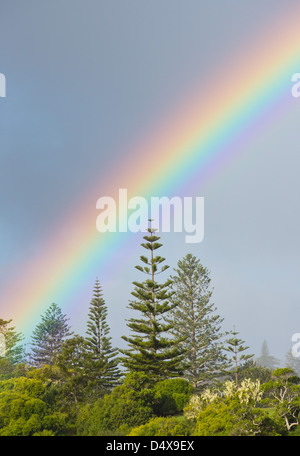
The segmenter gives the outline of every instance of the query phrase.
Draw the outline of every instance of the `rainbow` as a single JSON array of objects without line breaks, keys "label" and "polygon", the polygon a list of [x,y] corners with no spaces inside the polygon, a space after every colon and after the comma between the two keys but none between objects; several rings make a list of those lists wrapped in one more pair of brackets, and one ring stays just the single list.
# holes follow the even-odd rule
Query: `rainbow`
[{"label": "rainbow", "polygon": [[192,188],[197,189],[207,186],[234,161],[240,160],[244,152],[249,151],[255,139],[273,126],[298,103],[291,95],[291,76],[300,69],[300,32],[298,20],[300,7],[294,7],[282,17],[270,19],[262,34],[236,54],[216,72],[189,93],[173,112],[136,145],[125,154],[124,161],[108,170],[106,182],[96,183],[66,216],[43,250],[34,256],[18,270],[13,283],[8,283],[6,289],[1,292],[1,317],[12,318],[15,326],[24,333],[32,329],[40,316],[53,301],[66,310],[76,311],[74,303],[87,283],[92,288],[95,276],[101,275],[101,269],[110,262],[116,261],[117,253],[133,239],[137,245],[141,239],[126,233],[110,233],[100,234],[96,229],[96,201],[101,196],[111,196],[118,200],[118,188],[127,188],[130,196],[175,195]]}]

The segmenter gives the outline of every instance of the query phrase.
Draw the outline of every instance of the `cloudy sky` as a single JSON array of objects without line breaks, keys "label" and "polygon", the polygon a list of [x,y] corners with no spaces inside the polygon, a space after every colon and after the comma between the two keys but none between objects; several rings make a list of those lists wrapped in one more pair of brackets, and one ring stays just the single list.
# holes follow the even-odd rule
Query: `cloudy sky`
[{"label": "cloudy sky", "polygon": [[[292,0],[273,0],[271,9],[268,0],[163,0],[108,0],[26,0],[0,0],[0,72],[6,76],[6,98],[0,98],[0,195],[1,203],[0,226],[1,245],[0,266],[0,315],[15,317],[16,304],[1,298],[1,289],[17,288],[23,271],[31,257],[47,251],[48,242],[69,212],[74,214],[83,194],[94,212],[97,197],[104,196],[88,190],[101,184],[113,170],[129,153],[132,144],[141,143],[159,126],[159,119],[166,119],[194,89],[212,77],[219,76],[217,90],[222,91],[222,74],[235,64],[234,56],[242,54],[269,26],[297,4]],[[291,334],[300,332],[299,251],[300,214],[298,209],[299,181],[299,127],[300,101],[293,99],[294,105],[276,124],[270,123],[251,146],[246,144],[239,160],[234,161],[205,186],[193,184],[193,196],[205,196],[205,238],[200,244],[185,244],[182,234],[162,234],[163,254],[171,268],[188,252],[195,254],[211,272],[213,295],[218,312],[224,319],[224,329],[235,327],[254,353],[259,355],[262,343],[266,339],[271,353],[281,358],[292,347]],[[133,280],[141,280],[132,266],[139,260],[141,236],[137,236],[135,244],[120,251],[119,268],[115,274],[113,266],[91,270],[88,279],[92,288],[96,276],[103,277],[102,285],[109,312],[113,338],[116,345],[120,344],[120,335],[126,331],[127,307]],[[86,313],[91,297],[84,287],[79,300],[67,308],[77,332],[83,329],[75,315]],[[274,40],[280,36],[281,29],[273,28]],[[119,189],[124,184],[115,179],[114,185]],[[49,305],[57,299],[49,296]],[[67,303],[57,302],[63,309]],[[128,158],[127,167],[134,166]]]}]

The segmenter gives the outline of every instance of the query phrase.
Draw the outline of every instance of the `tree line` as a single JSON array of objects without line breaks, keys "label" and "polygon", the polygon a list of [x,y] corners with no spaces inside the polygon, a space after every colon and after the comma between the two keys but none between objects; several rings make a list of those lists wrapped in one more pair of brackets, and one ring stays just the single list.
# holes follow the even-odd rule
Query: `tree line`
[{"label": "tree line", "polygon": [[[207,433],[199,421],[200,414],[209,414],[209,407],[213,408],[212,416],[227,416],[223,408],[229,400],[229,408],[236,406],[237,398],[245,394],[245,386],[252,407],[249,422],[259,421],[254,410],[258,395],[253,393],[259,381],[265,386],[264,400],[271,402],[277,384],[272,376],[275,371],[282,381],[287,379],[289,389],[294,387],[290,410],[285,403],[286,414],[282,414],[282,404],[277,404],[281,411],[276,419],[262,419],[261,429],[280,436],[298,424],[297,366],[279,372],[275,368],[277,360],[269,355],[265,341],[263,345],[261,357],[255,360],[236,330],[222,332],[223,321],[211,300],[213,292],[209,272],[194,255],[188,254],[178,262],[173,274],[163,282],[157,280],[169,267],[157,252],[162,246],[151,221],[142,246],[148,254],[140,256],[141,264],[135,268],[145,276],[144,281],[135,281],[129,306],[133,316],[126,322],[131,334],[122,336],[128,347],[121,349],[113,346],[107,321],[108,312],[100,282],[96,279],[87,319],[85,336],[74,334],[65,315],[57,304],[51,304],[34,330],[31,339],[31,351],[26,355],[21,336],[9,321],[0,320],[0,332],[5,338],[5,352],[0,353],[0,435],[84,435],[123,434],[143,432],[151,436],[163,431],[168,435],[189,435],[196,432]],[[236,433],[251,432],[246,420]],[[224,395],[226,382],[230,382],[232,395]],[[227,422],[230,412],[224,425],[229,435],[233,432]],[[208,391],[218,391],[208,396]]]}]

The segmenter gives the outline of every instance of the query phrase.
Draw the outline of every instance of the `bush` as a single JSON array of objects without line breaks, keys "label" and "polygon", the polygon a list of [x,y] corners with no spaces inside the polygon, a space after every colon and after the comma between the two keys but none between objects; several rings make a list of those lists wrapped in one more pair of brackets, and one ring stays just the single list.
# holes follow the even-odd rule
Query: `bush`
[{"label": "bush", "polygon": [[161,381],[156,384],[154,388],[154,410],[155,414],[160,416],[171,415],[181,413],[188,402],[192,394],[193,389],[189,382],[184,379],[179,378],[177,379],[169,379]]},{"label": "bush", "polygon": [[187,419],[195,422],[203,406],[203,401],[199,395],[195,394],[193,394],[190,398],[189,402],[188,403],[184,408],[184,415]]},{"label": "bush", "polygon": [[198,436],[252,436],[256,435],[261,436],[273,436],[284,435],[285,431],[284,427],[271,418],[264,410],[242,404],[235,398],[227,398],[214,401],[208,405],[199,413],[195,427],[195,431],[193,435]]},{"label": "bush", "polygon": [[187,436],[191,435],[192,430],[192,426],[190,422],[183,417],[157,417],[152,419],[146,424],[133,429],[131,431],[128,435],[131,436]]},{"label": "bush", "polygon": [[8,359],[4,358],[0,358],[0,381],[7,380],[14,377],[25,376],[26,374],[26,369],[25,364],[18,364],[16,365],[9,361]]},{"label": "bush", "polygon": [[21,377],[10,380],[0,382],[0,436],[29,436],[47,432],[52,435],[57,434],[65,430],[66,420],[66,415],[62,413],[56,413],[50,410],[47,403],[41,398],[46,387],[42,385],[40,381]]},{"label": "bush", "polygon": [[152,406],[153,400],[153,391],[151,388],[146,375],[134,373],[127,376],[123,384],[115,388],[112,392],[96,402],[92,405],[82,407],[77,418],[77,434],[90,436],[113,435],[123,434],[129,431],[133,427],[146,423],[153,415],[153,410]]}]

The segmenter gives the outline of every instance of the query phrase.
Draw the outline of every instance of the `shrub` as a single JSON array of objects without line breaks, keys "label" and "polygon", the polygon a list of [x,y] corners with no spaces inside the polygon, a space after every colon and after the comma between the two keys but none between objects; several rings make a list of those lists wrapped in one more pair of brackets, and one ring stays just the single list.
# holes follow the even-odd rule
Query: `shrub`
[{"label": "shrub", "polygon": [[133,429],[131,431],[128,435],[131,436],[187,436],[191,435],[192,430],[192,426],[190,422],[183,417],[156,417],[151,419],[148,423]]},{"label": "shrub", "polygon": [[82,407],[77,418],[77,434],[92,436],[123,434],[129,431],[133,427],[146,423],[153,415],[153,410],[152,406],[153,400],[153,390],[151,389],[146,374],[134,373],[127,376],[123,384],[115,388],[112,392],[96,402],[92,405]]},{"label": "shrub", "polygon": [[253,436],[257,435],[262,436],[269,436],[282,435],[286,432],[283,427],[269,416],[265,411],[242,403],[236,397],[220,398],[208,404],[198,415],[193,436]]},{"label": "shrub", "polygon": [[156,384],[154,388],[154,410],[155,414],[164,416],[165,415],[172,415],[180,413],[184,410],[183,409],[188,402],[192,394],[193,389],[187,380],[179,378],[177,379],[169,379],[161,381]]},{"label": "shrub", "polygon": [[184,408],[184,415],[188,420],[195,421],[197,418],[199,414],[202,409],[203,403],[203,401],[199,395],[193,394],[190,398],[188,403]]},{"label": "shrub", "polygon": [[[65,430],[66,422],[66,416],[62,413],[56,413],[49,410],[48,404],[38,397],[34,397],[34,394],[42,395],[42,391],[40,383],[24,378],[17,378],[13,383],[9,381],[1,382],[0,395],[0,436],[28,436],[35,435],[46,432],[52,435],[57,434]],[[11,389],[13,384],[16,389]],[[32,392],[29,388],[32,387]]]}]

